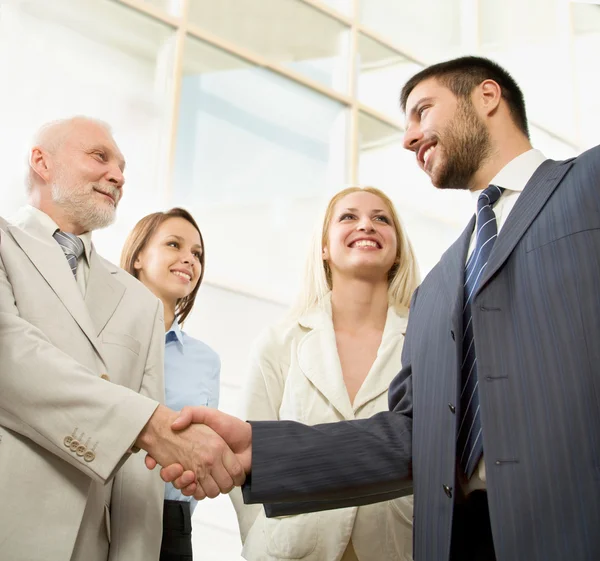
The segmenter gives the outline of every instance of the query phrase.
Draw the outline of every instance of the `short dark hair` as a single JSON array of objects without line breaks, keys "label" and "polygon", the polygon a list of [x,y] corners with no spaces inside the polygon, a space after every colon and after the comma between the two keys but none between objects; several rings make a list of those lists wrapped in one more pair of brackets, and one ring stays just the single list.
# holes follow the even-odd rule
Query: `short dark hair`
[{"label": "short dark hair", "polygon": [[423,69],[407,81],[402,90],[400,100],[402,110],[406,112],[406,105],[409,95],[418,84],[430,78],[435,78],[444,86],[451,90],[454,95],[459,98],[468,99],[476,86],[489,79],[495,81],[500,86],[502,98],[506,101],[513,119],[517,127],[529,138],[529,130],[523,93],[514,78],[503,68],[492,60],[482,57],[466,56],[432,65]]}]

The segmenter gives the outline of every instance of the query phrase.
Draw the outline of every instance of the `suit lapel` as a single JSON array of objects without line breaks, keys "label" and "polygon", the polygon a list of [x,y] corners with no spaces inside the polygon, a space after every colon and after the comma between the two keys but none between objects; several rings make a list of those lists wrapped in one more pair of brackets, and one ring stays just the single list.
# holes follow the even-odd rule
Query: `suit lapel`
[{"label": "suit lapel", "polygon": [[101,345],[97,338],[97,334],[74,277],[59,245],[51,239],[47,241],[39,239],[17,227],[11,225],[7,227],[13,238],[33,264],[40,274],[46,281],[58,297],[87,337],[101,357]]},{"label": "suit lapel", "polygon": [[299,321],[303,326],[311,329],[298,345],[297,352],[298,365],[305,376],[339,413],[345,419],[354,419],[354,414],[343,378],[331,316],[330,302],[326,302],[327,309],[315,309],[303,316]]},{"label": "suit lapel", "polygon": [[94,249],[91,250],[91,261],[86,293],[85,302],[88,311],[94,326],[95,335],[99,336],[107,323],[114,313],[125,292],[125,288],[115,277],[118,269],[102,261]]},{"label": "suit lapel", "polygon": [[443,283],[449,299],[451,307],[451,320],[452,324],[451,329],[459,336],[454,339],[458,342],[461,340],[462,328],[462,310],[464,299],[464,273],[468,249],[475,224],[475,217],[474,215],[461,235],[444,254],[440,261],[440,265],[443,275]]},{"label": "suit lapel", "polygon": [[478,293],[502,266],[508,258],[514,248],[541,210],[573,163],[572,159],[562,162],[546,160],[536,171],[520,195],[514,207],[510,213],[495,243],[476,293]]}]

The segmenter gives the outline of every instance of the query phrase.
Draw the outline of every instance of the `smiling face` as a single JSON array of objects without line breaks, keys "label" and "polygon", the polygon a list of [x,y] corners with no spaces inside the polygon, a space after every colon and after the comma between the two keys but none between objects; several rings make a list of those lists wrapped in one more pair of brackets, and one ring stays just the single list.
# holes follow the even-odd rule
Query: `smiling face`
[{"label": "smiling face", "polygon": [[332,283],[340,276],[356,276],[387,280],[387,275],[397,259],[397,234],[389,207],[380,197],[367,191],[356,191],[341,198],[333,207],[325,236],[326,242],[323,249],[323,259],[331,269]]},{"label": "smiling face", "polygon": [[108,226],[114,221],[117,207],[122,195],[122,188],[125,181],[123,174],[125,163],[123,157],[109,131],[98,123],[83,120],[71,122],[56,150],[45,154],[48,163],[46,181],[50,188],[50,200],[73,223],[79,225],[82,231],[90,231]]},{"label": "smiling face", "polygon": [[446,87],[442,85],[433,77],[418,84],[412,91],[407,99],[406,110],[407,117],[404,147],[415,153],[419,167],[428,174],[434,186],[443,189],[467,189],[471,188],[475,175],[490,155],[492,146],[489,132],[473,106],[471,100],[458,98]]},{"label": "smiling face", "polygon": [[164,302],[171,302],[174,308],[176,302],[192,293],[201,276],[201,258],[203,250],[200,234],[196,228],[188,221],[180,217],[171,217],[161,223],[152,235],[145,246],[138,255],[133,265],[139,280]]}]

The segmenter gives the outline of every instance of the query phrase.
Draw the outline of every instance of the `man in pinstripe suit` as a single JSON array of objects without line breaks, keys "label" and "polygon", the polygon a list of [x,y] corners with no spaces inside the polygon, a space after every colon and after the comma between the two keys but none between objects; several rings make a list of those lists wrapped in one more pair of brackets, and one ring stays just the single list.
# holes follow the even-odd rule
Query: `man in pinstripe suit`
[{"label": "man in pinstripe suit", "polygon": [[[530,146],[524,102],[520,89],[507,72],[486,58],[466,57],[428,67],[406,83],[400,100],[407,116],[405,144],[436,187],[472,190],[475,216],[414,294],[403,354],[403,368],[389,389],[390,411],[366,420],[308,427],[292,422],[244,422],[207,410],[189,410],[179,422],[208,422],[230,443],[251,473],[243,490],[246,501],[263,503],[271,516],[368,503],[392,498],[404,493],[412,475],[415,499],[414,552],[415,561],[591,561],[600,559],[600,199],[600,146],[567,161],[550,161]],[[182,471],[168,468],[162,474],[169,479]],[[178,484],[190,482],[185,473]]]}]

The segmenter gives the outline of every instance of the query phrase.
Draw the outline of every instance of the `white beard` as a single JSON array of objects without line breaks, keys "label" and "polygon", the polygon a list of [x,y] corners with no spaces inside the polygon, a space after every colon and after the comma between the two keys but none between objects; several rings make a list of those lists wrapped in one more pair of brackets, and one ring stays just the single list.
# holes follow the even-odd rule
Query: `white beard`
[{"label": "white beard", "polygon": [[116,208],[109,205],[98,204],[93,199],[94,195],[91,186],[87,189],[82,186],[74,189],[66,190],[60,182],[52,183],[51,190],[51,196],[54,203],[62,209],[72,222],[79,224],[84,231],[91,231],[104,228],[113,223],[116,217]]}]

